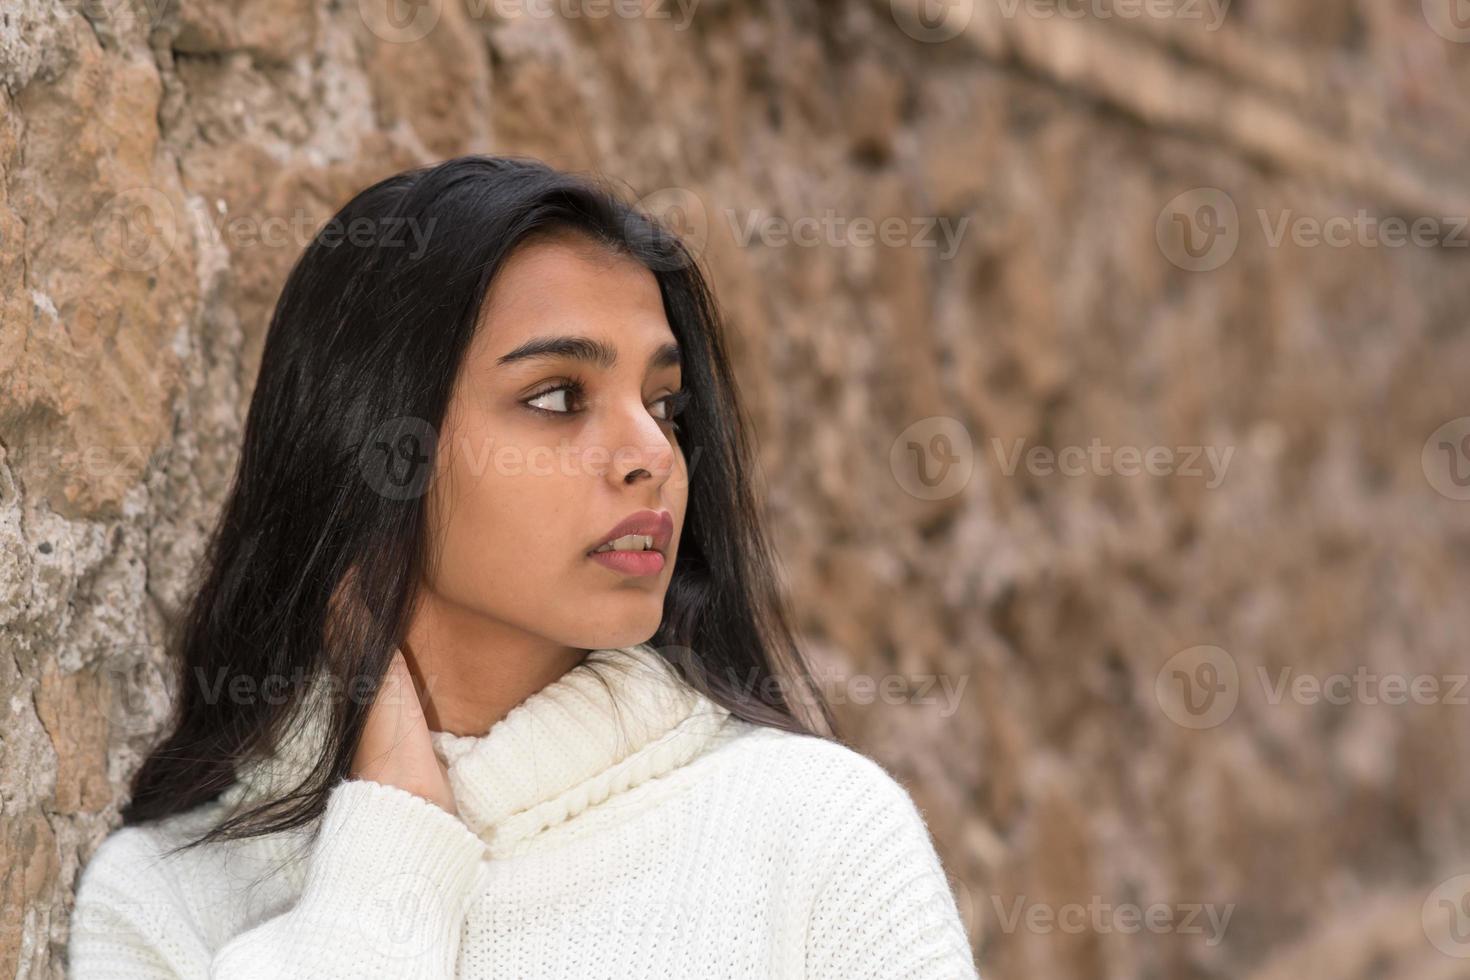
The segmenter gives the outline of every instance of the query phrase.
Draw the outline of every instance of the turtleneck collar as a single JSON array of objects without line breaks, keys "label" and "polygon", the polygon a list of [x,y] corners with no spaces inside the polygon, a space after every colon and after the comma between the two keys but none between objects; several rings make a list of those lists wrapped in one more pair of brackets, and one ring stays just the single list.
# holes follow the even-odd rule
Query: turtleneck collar
[{"label": "turtleneck collar", "polygon": [[[652,646],[644,645],[590,651],[583,661],[515,706],[484,735],[465,736],[431,730],[435,753],[445,762],[461,820],[487,843],[493,856],[510,851],[514,845],[606,799],[686,763],[706,748],[731,713],[688,685]],[[256,802],[296,785],[323,752],[325,710],[309,706],[298,735],[288,736],[277,754],[242,767],[237,782],[219,798],[227,804]],[[309,705],[327,689],[320,684],[307,699]]]}]

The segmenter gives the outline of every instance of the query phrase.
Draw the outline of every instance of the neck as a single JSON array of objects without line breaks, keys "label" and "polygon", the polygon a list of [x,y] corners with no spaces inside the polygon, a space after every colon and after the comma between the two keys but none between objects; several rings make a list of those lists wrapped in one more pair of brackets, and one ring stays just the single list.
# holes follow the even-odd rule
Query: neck
[{"label": "neck", "polygon": [[415,611],[401,649],[424,700],[425,718],[431,730],[464,736],[481,736],[519,704],[583,661],[588,651],[563,645],[496,620],[429,592]]}]

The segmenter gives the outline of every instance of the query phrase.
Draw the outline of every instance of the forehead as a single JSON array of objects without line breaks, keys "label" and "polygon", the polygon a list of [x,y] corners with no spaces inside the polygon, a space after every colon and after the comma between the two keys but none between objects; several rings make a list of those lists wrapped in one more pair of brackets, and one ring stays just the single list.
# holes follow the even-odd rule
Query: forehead
[{"label": "forehead", "polygon": [[500,267],[484,303],[474,345],[479,356],[494,359],[527,340],[544,335],[583,335],[599,339],[628,354],[619,358],[619,366],[636,359],[634,355],[673,340],[655,275],[633,258],[614,253],[584,238],[568,236],[534,241],[516,249]]}]

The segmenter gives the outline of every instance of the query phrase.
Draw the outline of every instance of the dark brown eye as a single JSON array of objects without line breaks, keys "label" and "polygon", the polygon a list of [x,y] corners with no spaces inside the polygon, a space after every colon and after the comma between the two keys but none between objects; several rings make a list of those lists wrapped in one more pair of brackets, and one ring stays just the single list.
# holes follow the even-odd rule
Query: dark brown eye
[{"label": "dark brown eye", "polygon": [[673,421],[685,410],[692,394],[685,388],[657,400],[665,405],[664,414],[659,421],[674,422],[674,431],[681,431],[682,427]]},{"label": "dark brown eye", "polygon": [[[567,416],[567,414],[576,414],[576,409],[569,406],[569,401],[582,401],[582,382],[566,381],[543,389],[521,403],[535,411],[550,416]],[[538,406],[538,401],[545,401],[549,406]]]},{"label": "dark brown eye", "polygon": [[[558,387],[537,395],[525,402],[544,411],[552,411],[563,413],[571,410],[565,405],[571,390],[566,387]],[[560,408],[554,401],[560,397]],[[546,402],[549,404],[535,404],[538,402]]]}]

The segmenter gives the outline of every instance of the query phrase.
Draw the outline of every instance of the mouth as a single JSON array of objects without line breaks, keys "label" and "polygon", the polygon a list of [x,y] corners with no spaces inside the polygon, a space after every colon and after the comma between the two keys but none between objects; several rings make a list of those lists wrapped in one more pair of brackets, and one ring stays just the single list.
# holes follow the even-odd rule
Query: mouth
[{"label": "mouth", "polygon": [[604,535],[596,545],[587,552],[587,557],[615,571],[636,576],[656,574],[664,568],[673,530],[672,515],[667,511],[643,510],[630,515]]}]

